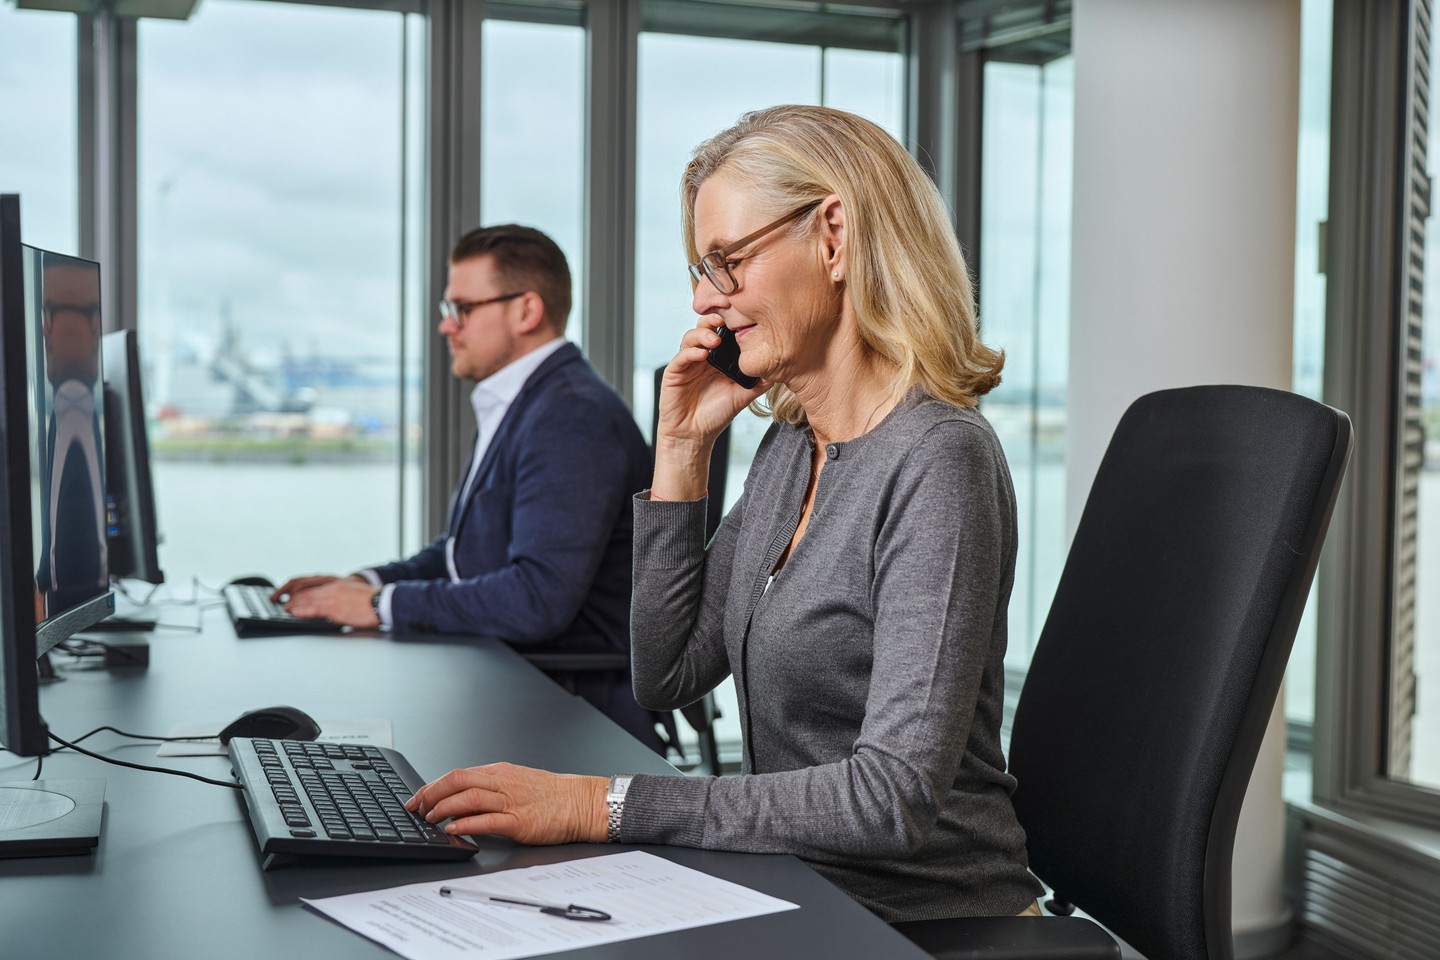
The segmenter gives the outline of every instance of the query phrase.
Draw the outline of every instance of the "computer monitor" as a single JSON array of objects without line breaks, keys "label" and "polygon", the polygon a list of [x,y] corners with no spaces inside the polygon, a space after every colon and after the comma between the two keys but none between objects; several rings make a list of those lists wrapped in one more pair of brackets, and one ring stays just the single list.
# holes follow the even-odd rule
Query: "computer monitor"
[{"label": "computer monitor", "polygon": [[[25,247],[21,242],[19,196],[0,195],[0,448],[0,743],[21,756],[45,756],[49,735],[39,710],[38,661],[58,642],[108,616],[115,607],[108,583],[100,373],[100,285],[98,264]],[[84,854],[97,845],[101,829],[105,781],[98,779],[44,779],[0,784],[0,857]]]},{"label": "computer monitor", "polygon": [[0,430],[0,700],[0,743],[21,756],[40,756],[47,752],[47,732],[39,711],[37,660],[57,643],[107,617],[115,607],[108,580],[102,424],[100,285],[99,264],[28,247],[21,242],[19,196],[0,195]]},{"label": "computer monitor", "polygon": [[111,516],[109,531],[109,574],[114,579],[138,579],[155,585],[165,582],[158,560],[158,529],[136,332],[123,329],[103,336],[104,378],[104,409],[107,501]]}]

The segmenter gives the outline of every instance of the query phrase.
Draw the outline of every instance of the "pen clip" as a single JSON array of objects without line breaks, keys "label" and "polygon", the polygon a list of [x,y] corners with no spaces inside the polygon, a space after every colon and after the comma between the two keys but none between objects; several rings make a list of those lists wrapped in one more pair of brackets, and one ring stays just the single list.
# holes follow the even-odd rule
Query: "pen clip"
[{"label": "pen clip", "polygon": [[581,921],[608,921],[612,919],[611,914],[595,909],[571,904],[564,907],[555,906],[543,908],[541,912],[562,916],[567,919]]}]

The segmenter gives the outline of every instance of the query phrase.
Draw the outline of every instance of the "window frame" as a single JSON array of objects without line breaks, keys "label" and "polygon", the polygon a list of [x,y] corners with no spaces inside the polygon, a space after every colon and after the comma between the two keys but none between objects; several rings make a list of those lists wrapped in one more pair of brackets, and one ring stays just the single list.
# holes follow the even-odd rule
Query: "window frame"
[{"label": "window frame", "polygon": [[1412,276],[1413,243],[1423,244],[1424,220],[1414,223],[1418,203],[1428,206],[1429,185],[1417,177],[1424,164],[1424,130],[1416,130],[1417,17],[1428,23],[1429,2],[1397,4],[1372,0],[1336,0],[1333,36],[1331,174],[1325,256],[1327,284],[1324,400],[1348,412],[1356,426],[1356,447],[1330,530],[1319,578],[1316,715],[1313,730],[1313,800],[1339,811],[1385,816],[1440,830],[1440,792],[1390,778],[1387,771],[1391,650],[1402,614],[1397,589],[1403,576],[1403,538],[1399,533],[1405,334],[1412,298],[1418,300],[1418,278]]}]

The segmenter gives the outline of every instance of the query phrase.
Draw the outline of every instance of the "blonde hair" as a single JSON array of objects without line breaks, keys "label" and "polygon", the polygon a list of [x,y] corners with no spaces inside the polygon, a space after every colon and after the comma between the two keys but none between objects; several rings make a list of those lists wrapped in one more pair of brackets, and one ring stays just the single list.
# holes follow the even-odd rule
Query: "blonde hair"
[{"label": "blonde hair", "polygon": [[[825,107],[786,105],[747,113],[733,126],[698,145],[682,178],[682,218],[688,261],[696,261],[694,206],[701,184],[721,170],[755,202],[758,223],[836,193],[845,210],[846,283],[863,348],[898,367],[900,386],[966,409],[999,383],[1005,355],[979,342],[972,287],[962,253],[938,190],[912,157],[882,128],[856,115]],[[779,383],[766,392],[765,404],[777,419],[797,426],[806,420],[797,398]],[[802,217],[790,230],[795,237],[815,231],[814,217]]]}]

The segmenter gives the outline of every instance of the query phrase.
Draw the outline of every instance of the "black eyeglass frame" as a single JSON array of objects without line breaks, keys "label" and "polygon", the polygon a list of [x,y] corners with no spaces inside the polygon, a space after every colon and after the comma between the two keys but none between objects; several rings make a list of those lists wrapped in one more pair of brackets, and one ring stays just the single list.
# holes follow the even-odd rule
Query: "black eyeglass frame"
[{"label": "black eyeglass frame", "polygon": [[457,329],[463,329],[467,317],[470,312],[481,307],[518,298],[530,291],[522,290],[474,301],[463,301],[442,299],[437,306],[443,319],[449,319],[456,325]]},{"label": "black eyeglass frame", "polygon": [[733,258],[732,254],[775,230],[792,222],[818,207],[822,201],[816,200],[803,205],[777,220],[730,244],[721,249],[705,254],[699,261],[688,264],[688,270],[693,282],[697,285],[704,279],[708,279],[718,292],[727,296],[739,291],[739,284],[731,268],[746,258]]}]

